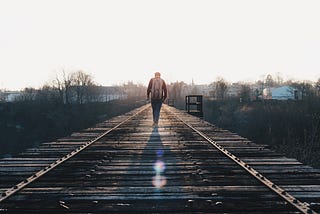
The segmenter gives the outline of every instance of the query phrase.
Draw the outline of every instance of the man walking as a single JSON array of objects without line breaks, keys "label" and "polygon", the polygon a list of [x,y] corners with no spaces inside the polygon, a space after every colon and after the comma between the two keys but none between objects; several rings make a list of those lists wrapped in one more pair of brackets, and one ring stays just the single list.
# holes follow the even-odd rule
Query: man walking
[{"label": "man walking", "polygon": [[149,101],[150,95],[151,92],[151,102],[153,113],[153,126],[157,126],[158,124],[159,119],[160,115],[160,111],[162,104],[165,100],[167,97],[167,88],[164,80],[160,78],[161,74],[159,72],[155,72],[155,77],[150,80],[149,83],[147,91],[147,98]]}]

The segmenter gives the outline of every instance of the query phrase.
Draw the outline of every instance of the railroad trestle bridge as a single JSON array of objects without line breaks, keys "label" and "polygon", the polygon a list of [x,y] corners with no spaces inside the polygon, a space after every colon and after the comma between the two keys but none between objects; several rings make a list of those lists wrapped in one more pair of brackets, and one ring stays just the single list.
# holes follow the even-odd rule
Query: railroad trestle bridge
[{"label": "railroad trestle bridge", "polygon": [[0,213],[320,213],[320,170],[302,164],[294,159],[285,157],[271,150],[265,145],[258,144],[227,130],[222,129],[167,105],[163,105],[159,127],[152,127],[152,116],[150,103],[139,108],[63,138],[58,139],[53,142],[45,142],[38,147],[29,149],[15,157],[0,159]]}]

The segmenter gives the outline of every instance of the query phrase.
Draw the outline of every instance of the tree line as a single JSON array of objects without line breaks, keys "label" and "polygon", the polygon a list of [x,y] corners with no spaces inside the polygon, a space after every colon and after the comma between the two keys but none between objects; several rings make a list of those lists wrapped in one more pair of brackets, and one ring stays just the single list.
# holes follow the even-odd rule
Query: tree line
[{"label": "tree line", "polygon": [[214,124],[220,127],[230,130],[250,139],[256,143],[269,145],[273,149],[286,155],[287,156],[295,158],[304,163],[320,168],[320,162],[319,158],[320,148],[320,97],[315,97],[297,101],[290,100],[286,101],[271,100],[263,102],[243,102],[241,103],[237,100],[206,100],[204,108],[205,119]]},{"label": "tree line", "polygon": [[[240,82],[231,84],[221,77],[216,80],[209,85],[210,89],[211,87],[210,93],[210,97],[211,97],[217,100],[222,100],[232,98],[241,98],[242,101],[258,100],[262,98],[264,89],[274,88],[284,86],[289,86],[294,88],[301,92],[302,98],[313,96],[320,96],[320,77],[316,82],[310,81],[300,81],[288,80],[284,81],[284,79],[278,74],[273,78],[269,73],[264,79],[251,83]],[[228,89],[237,84],[238,89],[237,93],[232,96],[227,96]]]},{"label": "tree line", "polygon": [[99,102],[80,104],[71,104],[67,105],[59,103],[51,102],[21,101],[14,102],[0,103],[0,134],[0,157],[4,155],[10,156],[23,151],[24,149],[36,146],[42,142],[55,140],[57,138],[71,134],[71,133],[91,126],[100,121],[105,120],[117,115],[122,114],[142,105],[141,100],[129,99],[124,100],[115,100],[108,102]]},{"label": "tree line", "polygon": [[[284,81],[279,75],[274,78],[268,74],[265,79],[252,83],[238,83],[238,87],[239,91],[233,96],[227,96],[227,90],[233,85],[221,78],[219,78],[207,86],[208,93],[204,97],[204,104],[203,108],[204,114],[204,119],[220,127],[237,133],[257,143],[268,145],[273,149],[289,157],[293,157],[304,163],[320,168],[320,161],[319,157],[320,149],[320,78],[316,81],[294,81],[290,80]],[[298,100],[272,100],[256,99],[261,96],[264,88],[282,86],[291,86],[301,91],[302,99]],[[174,82],[169,87],[170,97],[175,99],[176,107],[183,109],[185,108],[184,96],[190,94],[203,94],[199,87],[181,82]]]},{"label": "tree line", "polygon": [[123,85],[108,87],[101,86],[95,83],[92,76],[80,70],[81,71],[70,72],[62,71],[56,75],[55,79],[51,80],[38,89],[32,88],[25,88],[15,100],[16,101],[33,101],[53,102],[67,104],[81,104],[91,102],[98,102],[109,101],[108,96],[111,95],[115,95],[122,99],[137,97],[142,97],[145,93],[146,87],[140,84],[135,84],[132,82],[124,83]]},{"label": "tree line", "polygon": [[[53,80],[43,85],[40,89],[30,88],[25,88],[16,99],[14,102],[0,102],[0,156],[9,156],[23,151],[24,149],[36,146],[42,142],[51,141],[63,136],[69,135],[73,132],[92,126],[98,122],[129,111],[144,104],[146,91],[146,87],[129,82],[120,86],[110,87],[103,87],[96,84],[91,76],[82,71],[78,71],[69,73],[63,71]],[[113,95],[112,99],[106,99],[109,95]]]}]

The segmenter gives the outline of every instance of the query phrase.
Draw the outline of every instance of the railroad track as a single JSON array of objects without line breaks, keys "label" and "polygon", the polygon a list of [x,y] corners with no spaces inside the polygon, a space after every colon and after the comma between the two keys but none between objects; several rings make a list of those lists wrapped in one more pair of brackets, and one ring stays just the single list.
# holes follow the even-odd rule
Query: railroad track
[{"label": "railroad track", "polygon": [[96,125],[92,128],[84,130],[53,142],[47,142],[37,148],[30,149],[14,158],[0,159],[0,213],[134,213],[242,213],[319,213],[320,193],[320,170],[305,166],[293,159],[286,158],[269,150],[266,146],[255,144],[247,139],[225,130],[216,127],[204,121],[167,106],[163,106],[159,128],[151,128],[151,108],[147,105],[128,113]]}]

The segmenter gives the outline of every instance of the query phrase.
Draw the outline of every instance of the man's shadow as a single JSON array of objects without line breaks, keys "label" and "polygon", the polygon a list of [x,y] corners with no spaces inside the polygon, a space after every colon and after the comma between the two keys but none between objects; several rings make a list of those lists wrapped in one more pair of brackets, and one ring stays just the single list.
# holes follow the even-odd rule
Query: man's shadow
[{"label": "man's shadow", "polygon": [[[143,163],[147,162],[151,164],[152,165],[148,165],[148,172],[149,170],[153,172],[153,174],[150,178],[150,183],[154,188],[155,186],[155,190],[161,190],[161,188],[164,188],[167,183],[167,181],[165,175],[166,166],[165,157],[169,151],[168,147],[163,145],[163,142],[160,135],[158,127],[154,127],[149,137],[149,138],[140,158],[140,162]],[[143,165],[145,164],[140,164]]]}]

